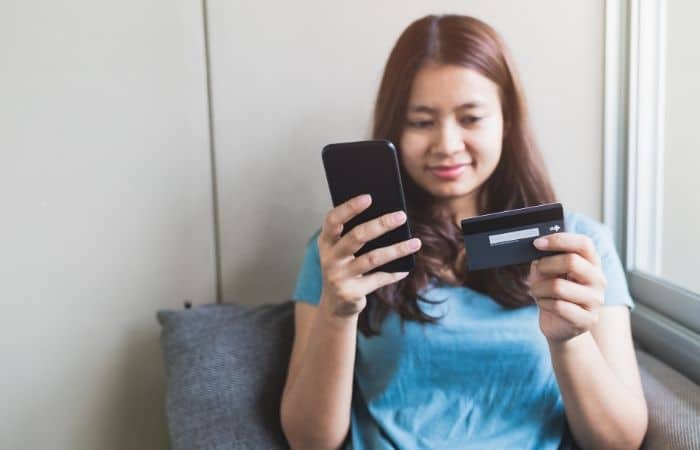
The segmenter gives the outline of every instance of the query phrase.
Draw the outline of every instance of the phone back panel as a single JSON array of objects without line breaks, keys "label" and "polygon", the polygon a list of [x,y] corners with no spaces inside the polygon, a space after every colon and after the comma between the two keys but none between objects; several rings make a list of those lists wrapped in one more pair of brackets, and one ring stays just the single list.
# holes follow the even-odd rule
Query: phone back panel
[{"label": "phone back panel", "polygon": [[[358,195],[369,193],[372,197],[372,205],[345,224],[342,233],[344,235],[358,225],[390,212],[406,209],[396,150],[391,142],[378,140],[331,144],[324,147],[322,157],[333,205],[337,206]],[[365,244],[354,256],[359,256],[372,250],[394,244],[412,238],[408,219],[403,225]],[[412,254],[390,262],[369,272],[382,271],[388,272],[409,271],[414,267],[414,257]]]}]

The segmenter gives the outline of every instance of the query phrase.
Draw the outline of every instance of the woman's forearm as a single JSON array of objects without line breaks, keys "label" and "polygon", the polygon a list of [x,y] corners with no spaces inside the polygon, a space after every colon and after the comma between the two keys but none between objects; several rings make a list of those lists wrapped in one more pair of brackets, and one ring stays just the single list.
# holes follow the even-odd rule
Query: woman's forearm
[{"label": "woman's forearm", "polygon": [[645,400],[636,395],[622,383],[608,365],[590,332],[586,332],[565,342],[549,342],[549,346],[553,365],[564,403],[567,417],[572,433],[580,446],[585,449],[637,449],[641,445],[647,426],[647,412]]},{"label": "woman's forearm", "polygon": [[328,303],[322,299],[314,320],[298,373],[290,382],[281,403],[282,425],[286,436],[292,448],[314,449],[335,449],[341,446],[349,430],[357,328],[357,316],[346,318],[340,318],[330,315],[324,305]]}]

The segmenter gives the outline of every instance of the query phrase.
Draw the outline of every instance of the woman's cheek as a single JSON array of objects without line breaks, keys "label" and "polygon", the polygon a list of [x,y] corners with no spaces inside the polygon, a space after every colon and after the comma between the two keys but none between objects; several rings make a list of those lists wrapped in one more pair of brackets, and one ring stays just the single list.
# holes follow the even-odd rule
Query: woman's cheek
[{"label": "woman's cheek", "polygon": [[479,135],[471,144],[473,149],[478,149],[477,154],[477,160],[481,165],[483,169],[490,173],[495,169],[500,159],[502,151],[502,134],[499,129],[490,129]]},{"label": "woman's cheek", "polygon": [[492,150],[491,152],[494,169],[500,158],[502,152],[503,140],[503,123],[501,118],[494,121],[493,125],[490,131],[490,137],[488,141],[488,145]]},{"label": "woman's cheek", "polygon": [[422,136],[417,133],[405,132],[401,139],[401,155],[404,166],[411,172],[416,172],[417,168],[420,168],[422,164],[422,154],[427,145],[427,140]]}]

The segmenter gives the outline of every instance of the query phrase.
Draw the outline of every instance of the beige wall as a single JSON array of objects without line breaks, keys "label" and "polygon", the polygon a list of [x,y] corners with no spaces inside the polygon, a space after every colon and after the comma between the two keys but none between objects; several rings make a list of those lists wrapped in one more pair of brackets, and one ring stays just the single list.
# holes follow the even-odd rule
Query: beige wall
[{"label": "beige wall", "polygon": [[168,445],[163,406],[163,372],[155,310],[162,308],[180,308],[184,299],[212,302],[215,290],[210,166],[201,3],[194,1],[117,2],[24,0],[0,2],[0,297],[2,304],[0,319],[0,449],[17,450],[57,449],[84,450],[167,449]]},{"label": "beige wall", "polygon": [[380,2],[365,0],[342,2],[322,0],[299,2],[234,2],[213,0],[209,3],[209,21],[214,138],[216,148],[221,226],[221,256],[225,300],[254,304],[280,300],[290,295],[305,244],[331,205],[320,159],[320,149],[328,142],[359,139],[367,136],[373,99],[385,60],[399,33],[413,20],[433,11],[470,14],[486,20],[502,33],[512,49],[522,75],[537,134],[556,187],[565,207],[601,218],[602,115],[604,2],[584,0],[562,2],[557,0],[499,1],[488,0]]}]

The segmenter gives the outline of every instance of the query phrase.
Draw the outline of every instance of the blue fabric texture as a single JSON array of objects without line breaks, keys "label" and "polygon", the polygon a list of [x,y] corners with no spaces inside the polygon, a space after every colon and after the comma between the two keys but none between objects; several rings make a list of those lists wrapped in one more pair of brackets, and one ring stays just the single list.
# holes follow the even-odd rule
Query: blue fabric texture
[{"label": "blue fabric texture", "polygon": [[[379,336],[367,338],[358,332],[350,435],[345,449],[369,449],[558,449],[566,428],[563,402],[553,370],[546,340],[539,329],[538,308],[534,305],[511,310],[503,308],[490,297],[466,287],[431,283],[420,293],[431,300],[445,300],[439,304],[418,303],[426,313],[442,318],[435,324],[424,325],[406,321],[402,331],[400,317],[392,312],[385,320]],[[623,269],[607,227],[579,213],[565,212],[566,231],[587,235],[594,241],[608,282],[604,306],[623,305],[633,308]],[[292,299],[317,305],[321,295],[322,276],[316,239],[318,233],[309,240]]]}]

